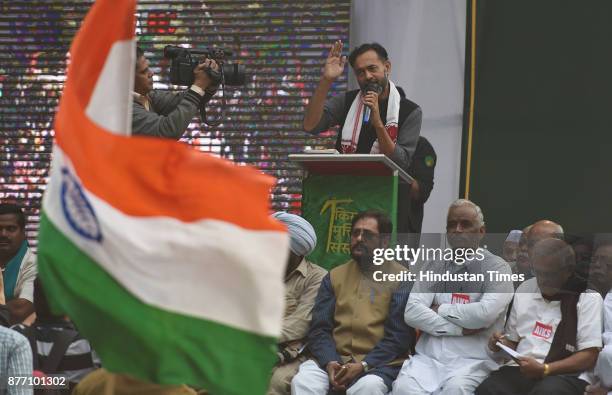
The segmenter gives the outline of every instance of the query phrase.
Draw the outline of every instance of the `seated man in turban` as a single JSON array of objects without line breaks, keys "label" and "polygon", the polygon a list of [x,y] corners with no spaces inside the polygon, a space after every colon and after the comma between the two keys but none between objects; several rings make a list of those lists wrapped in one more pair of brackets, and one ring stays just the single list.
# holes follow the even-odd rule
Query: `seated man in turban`
[{"label": "seated man in turban", "polygon": [[287,263],[285,280],[286,286],[286,305],[280,338],[278,346],[278,362],[273,371],[268,394],[272,395],[289,394],[291,380],[296,373],[300,364],[306,360],[302,353],[311,319],[311,313],[320,284],[326,273],[324,269],[306,260],[305,256],[311,253],[316,245],[316,234],[310,223],[301,217],[296,215],[277,211],[273,216],[287,226],[290,237],[290,252]]}]

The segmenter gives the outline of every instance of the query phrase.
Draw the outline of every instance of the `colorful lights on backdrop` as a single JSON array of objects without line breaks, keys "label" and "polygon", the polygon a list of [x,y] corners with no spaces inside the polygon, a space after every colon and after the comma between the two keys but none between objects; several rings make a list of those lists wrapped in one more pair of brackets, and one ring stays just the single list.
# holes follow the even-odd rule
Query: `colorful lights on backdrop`
[{"label": "colorful lights on backdrop", "polygon": [[[239,61],[247,66],[247,85],[224,92],[227,103],[223,121],[216,127],[202,126],[196,118],[182,140],[202,151],[212,153],[242,164],[255,166],[279,179],[273,194],[272,209],[300,211],[302,171],[295,165],[287,161],[287,154],[301,152],[305,147],[320,148],[333,148],[333,131],[326,133],[326,138],[314,138],[301,130],[301,122],[306,101],[318,82],[321,67],[330,44],[339,39],[348,44],[350,12],[350,1],[185,1],[139,1],[137,15],[137,32],[139,43],[150,60],[155,74],[155,89],[183,89],[169,85],[168,62],[163,56],[163,47],[168,44],[195,47],[223,46],[233,52],[232,61]],[[26,208],[29,218],[27,230],[31,244],[35,245],[41,199],[46,184],[53,137],[53,118],[64,81],[70,43],[90,5],[91,1],[35,1],[17,0],[0,4],[0,201],[17,203]],[[209,117],[219,117],[220,100],[218,96],[209,103]],[[334,91],[341,92],[347,88],[347,72],[335,85]]]}]

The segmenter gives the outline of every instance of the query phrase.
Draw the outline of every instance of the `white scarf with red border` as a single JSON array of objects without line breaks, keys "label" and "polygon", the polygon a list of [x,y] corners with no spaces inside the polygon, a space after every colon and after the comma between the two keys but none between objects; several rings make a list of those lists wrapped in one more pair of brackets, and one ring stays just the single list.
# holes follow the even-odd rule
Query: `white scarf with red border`
[{"label": "white scarf with red border", "polygon": [[[346,118],[342,131],[341,148],[343,154],[350,154],[356,152],[363,121],[363,114],[365,107],[362,101],[363,93],[359,92],[352,103]],[[393,82],[389,80],[389,86],[390,90],[387,108],[387,119],[385,127],[393,142],[396,143],[398,132],[398,124],[400,104],[400,94]],[[376,154],[380,153],[378,138],[374,143],[370,152],[372,154]]]}]

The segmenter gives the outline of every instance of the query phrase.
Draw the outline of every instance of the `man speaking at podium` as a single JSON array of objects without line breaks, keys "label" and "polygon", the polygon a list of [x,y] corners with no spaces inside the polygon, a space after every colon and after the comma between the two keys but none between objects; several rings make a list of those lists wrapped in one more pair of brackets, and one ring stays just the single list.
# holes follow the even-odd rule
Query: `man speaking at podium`
[{"label": "man speaking at podium", "polygon": [[[325,100],[334,81],[343,73],[347,58],[341,55],[343,45],[341,41],[336,41],[332,46],[326,60],[321,79],[307,106],[303,122],[305,130],[310,133],[317,134],[339,124],[340,130],[336,142],[336,149],[343,154],[361,153],[384,154],[392,160],[400,167],[412,175],[409,170],[419,139],[422,117],[421,109],[417,104],[407,99],[402,89],[396,86],[389,78],[391,67],[387,52],[379,43],[363,44],[350,53],[348,60],[354,72],[360,88]],[[398,203],[398,233],[420,233],[421,221],[411,221],[409,217],[411,212],[410,199],[416,200],[415,191],[420,190],[419,186],[412,186],[413,192],[409,193],[410,187],[400,184]],[[420,198],[421,214],[424,201]],[[422,145],[433,150],[428,143]],[[431,183],[433,187],[433,172],[431,172]]]}]

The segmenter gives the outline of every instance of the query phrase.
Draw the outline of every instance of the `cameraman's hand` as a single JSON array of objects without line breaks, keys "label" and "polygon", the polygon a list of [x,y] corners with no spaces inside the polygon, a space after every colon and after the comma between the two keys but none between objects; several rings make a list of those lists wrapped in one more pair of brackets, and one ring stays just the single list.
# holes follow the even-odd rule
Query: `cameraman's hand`
[{"label": "cameraman's hand", "polygon": [[219,66],[214,60],[210,59],[206,59],[201,63],[195,67],[194,72],[194,84],[204,90],[208,88],[213,86],[211,79],[206,70],[209,67],[216,71],[219,71]]}]

